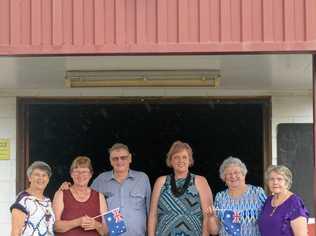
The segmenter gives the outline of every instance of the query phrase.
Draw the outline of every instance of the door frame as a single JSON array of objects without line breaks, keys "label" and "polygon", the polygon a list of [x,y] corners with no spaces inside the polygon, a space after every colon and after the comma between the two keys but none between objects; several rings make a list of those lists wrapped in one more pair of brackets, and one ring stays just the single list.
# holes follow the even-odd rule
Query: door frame
[{"label": "door frame", "polygon": [[272,162],[272,148],[271,125],[271,115],[272,113],[271,96],[243,97],[208,97],[202,96],[204,97],[123,97],[80,97],[62,98],[54,97],[48,98],[18,97],[17,100],[17,159],[16,167],[17,165],[16,178],[16,189],[18,193],[27,187],[28,181],[25,174],[26,170],[29,165],[29,128],[30,106],[36,104],[95,104],[110,103],[114,104],[125,103],[139,103],[147,101],[154,102],[179,102],[177,103],[188,102],[199,103],[212,101],[239,102],[263,102],[263,141],[262,145],[263,149],[263,170],[265,171]]}]

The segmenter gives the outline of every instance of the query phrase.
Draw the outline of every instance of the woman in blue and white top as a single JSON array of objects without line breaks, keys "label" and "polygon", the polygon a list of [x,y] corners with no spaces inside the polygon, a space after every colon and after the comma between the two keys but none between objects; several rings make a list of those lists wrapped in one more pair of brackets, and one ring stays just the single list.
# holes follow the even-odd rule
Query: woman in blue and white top
[{"label": "woman in blue and white top", "polygon": [[[216,194],[214,205],[213,209],[210,209],[210,228],[212,228],[212,234],[218,233],[214,231],[214,221],[217,222],[217,231],[220,236],[260,236],[260,234],[257,222],[263,205],[266,199],[265,191],[261,187],[257,187],[252,185],[246,184],[245,179],[247,172],[246,166],[240,159],[233,157],[229,157],[223,161],[220,167],[220,177],[228,187],[227,189]],[[214,211],[215,215],[211,215]]]},{"label": "woman in blue and white top", "polygon": [[12,219],[11,236],[53,236],[53,227],[55,220],[54,214],[52,208],[51,200],[44,196],[44,191],[49,181],[52,172],[50,166],[44,162],[39,161],[35,161],[27,170],[27,176],[30,183],[29,187],[25,190],[18,194],[17,198],[15,202],[10,208],[12,215]]}]

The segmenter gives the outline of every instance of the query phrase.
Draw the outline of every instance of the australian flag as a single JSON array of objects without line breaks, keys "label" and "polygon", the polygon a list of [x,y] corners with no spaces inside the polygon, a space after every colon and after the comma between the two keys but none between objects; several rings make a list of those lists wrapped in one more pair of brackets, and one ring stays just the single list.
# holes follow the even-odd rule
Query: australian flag
[{"label": "australian flag", "polygon": [[106,222],[108,227],[109,233],[110,236],[117,236],[127,231],[126,225],[122,215],[120,212],[119,207],[108,212],[104,215],[105,222]]},{"label": "australian flag", "polygon": [[230,235],[235,236],[241,236],[241,231],[240,233],[241,228],[240,221],[240,216],[239,212],[235,212],[230,210],[226,210],[224,213],[224,219],[223,223],[225,231]]}]

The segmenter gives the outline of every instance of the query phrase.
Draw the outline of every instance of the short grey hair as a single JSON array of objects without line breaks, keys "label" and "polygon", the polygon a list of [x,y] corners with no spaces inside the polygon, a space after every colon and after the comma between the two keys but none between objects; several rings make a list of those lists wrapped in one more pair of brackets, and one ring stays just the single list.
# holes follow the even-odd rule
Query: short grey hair
[{"label": "short grey hair", "polygon": [[130,152],[128,146],[122,143],[116,143],[112,145],[108,150],[108,151],[111,156],[111,153],[115,150],[123,149],[127,151],[129,154]]},{"label": "short grey hair", "polygon": [[283,176],[287,185],[287,189],[289,189],[291,188],[293,179],[291,170],[287,167],[283,165],[273,165],[269,166],[265,173],[265,179],[267,183],[269,179],[272,172],[274,172],[278,174]]},{"label": "short grey hair", "polygon": [[52,173],[51,167],[46,163],[42,161],[34,161],[28,168],[26,174],[27,172],[27,176],[30,177],[35,169],[38,169],[46,172],[49,178],[51,177]]},{"label": "short grey hair", "polygon": [[230,156],[231,157],[226,158],[222,163],[219,169],[220,178],[224,181],[225,181],[225,169],[228,167],[233,165],[236,166],[240,167],[241,171],[245,177],[248,171],[246,165],[238,158]]}]

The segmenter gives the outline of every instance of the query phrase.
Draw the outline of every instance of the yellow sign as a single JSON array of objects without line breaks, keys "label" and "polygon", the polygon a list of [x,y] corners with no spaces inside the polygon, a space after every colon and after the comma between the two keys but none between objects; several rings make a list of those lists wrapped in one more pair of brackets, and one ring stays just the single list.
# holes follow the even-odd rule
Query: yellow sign
[{"label": "yellow sign", "polygon": [[10,158],[10,140],[8,139],[0,139],[0,160],[9,160]]}]

